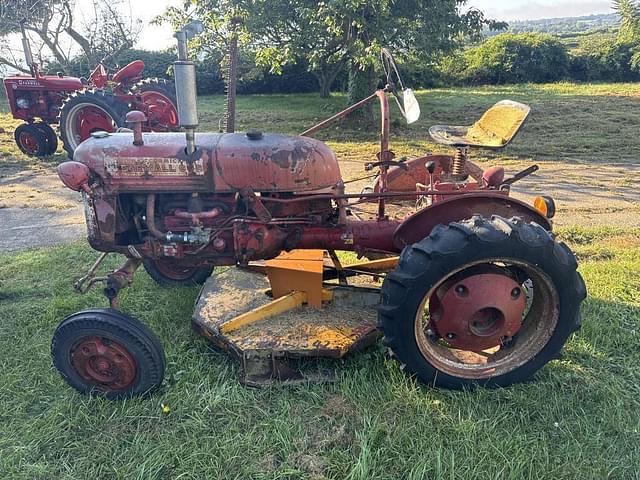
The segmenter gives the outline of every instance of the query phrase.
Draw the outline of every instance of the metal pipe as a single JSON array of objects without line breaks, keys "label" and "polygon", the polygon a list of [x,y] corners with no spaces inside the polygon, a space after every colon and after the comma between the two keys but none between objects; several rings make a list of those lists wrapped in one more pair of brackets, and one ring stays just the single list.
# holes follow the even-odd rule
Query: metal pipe
[{"label": "metal pipe", "polygon": [[300,136],[310,136],[319,131],[325,128],[339,120],[344,118],[352,112],[357,109],[363,106],[372,100],[377,97],[377,92],[342,111],[312,127],[300,134]]},{"label": "metal pipe", "polygon": [[[380,102],[381,110],[381,128],[380,147],[379,162],[392,161],[394,156],[389,150],[390,122],[389,104],[386,93],[388,86],[384,89],[376,92]],[[388,189],[387,173],[388,169],[388,165],[380,165],[380,179],[381,193],[386,193]],[[378,220],[385,218],[385,201],[384,197],[380,197],[378,201]]]},{"label": "metal pipe", "polygon": [[178,44],[178,61],[174,62],[174,72],[176,92],[176,97],[179,121],[179,125],[185,129],[186,143],[186,150],[188,155],[192,155],[196,151],[195,135],[195,131],[198,126],[196,77],[195,64],[188,57],[188,52],[187,43],[189,36],[188,26],[182,30],[174,34]]},{"label": "metal pipe", "polygon": [[146,209],[146,223],[148,231],[155,237],[164,241],[166,238],[166,234],[157,228],[155,224],[155,194],[147,194]]},{"label": "metal pipe", "polygon": [[[267,197],[259,197],[263,203],[275,203],[288,204],[313,200],[330,200],[353,199],[377,199],[381,197],[388,199],[392,199],[398,197],[419,197],[432,195],[443,196],[469,196],[480,193],[487,195],[487,190],[463,191],[446,191],[428,190],[430,191],[412,192],[396,192],[374,193],[359,193],[339,195],[324,194],[304,196],[297,198],[286,199]],[[504,195],[494,191],[490,192],[501,196]]]},{"label": "metal pipe", "polygon": [[22,36],[22,40],[23,52],[25,57],[25,61],[30,70],[31,74],[35,77],[37,77],[37,70],[34,65],[33,57],[29,40],[26,34],[26,30],[24,26],[24,22],[21,22],[20,25]]}]

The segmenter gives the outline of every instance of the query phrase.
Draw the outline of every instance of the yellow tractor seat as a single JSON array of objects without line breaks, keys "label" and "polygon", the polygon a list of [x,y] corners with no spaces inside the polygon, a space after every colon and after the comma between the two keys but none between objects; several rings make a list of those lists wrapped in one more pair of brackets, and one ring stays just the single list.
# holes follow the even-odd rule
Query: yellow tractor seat
[{"label": "yellow tractor seat", "polygon": [[504,100],[491,107],[473,126],[454,126],[438,125],[430,128],[429,132],[433,140],[440,144],[452,146],[459,148],[466,147],[474,147],[492,149],[499,149],[504,147],[512,141],[526,120],[530,112],[530,107],[524,104],[508,100]]}]

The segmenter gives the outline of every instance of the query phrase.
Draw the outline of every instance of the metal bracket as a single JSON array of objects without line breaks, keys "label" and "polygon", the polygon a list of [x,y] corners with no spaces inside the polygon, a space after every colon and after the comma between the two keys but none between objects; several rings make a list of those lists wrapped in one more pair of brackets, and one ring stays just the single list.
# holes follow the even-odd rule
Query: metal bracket
[{"label": "metal bracket", "polygon": [[246,201],[253,210],[259,220],[264,223],[268,223],[272,220],[272,216],[268,209],[264,205],[260,199],[253,190],[249,189],[243,189],[239,191],[241,197]]}]

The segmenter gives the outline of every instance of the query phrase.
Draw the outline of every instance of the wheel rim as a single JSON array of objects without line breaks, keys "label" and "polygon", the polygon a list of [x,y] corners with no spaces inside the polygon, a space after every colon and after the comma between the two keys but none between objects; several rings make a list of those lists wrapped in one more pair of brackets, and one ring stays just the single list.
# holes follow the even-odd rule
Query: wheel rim
[{"label": "wheel rim", "polygon": [[153,131],[167,131],[178,125],[178,114],[172,101],[167,96],[155,91],[140,92],[140,96],[144,104],[150,126]]},{"label": "wheel rim", "polygon": [[68,114],[65,124],[65,129],[67,133],[67,140],[70,148],[75,149],[83,141],[90,137],[91,133],[98,131],[114,132],[117,127],[116,123],[110,114],[104,109],[96,105],[84,103],[74,106]]},{"label": "wheel rim", "polygon": [[125,390],[131,387],[135,382],[138,370],[137,363],[129,350],[116,341],[102,337],[94,336],[84,338],[75,345],[71,353],[71,362],[73,367],[83,380],[101,390],[109,391],[118,390]]},{"label": "wheel rim", "polygon": [[19,142],[21,146],[27,154],[32,155],[37,154],[39,150],[38,141],[36,137],[33,133],[27,131],[19,132]]},{"label": "wheel rim", "polygon": [[449,274],[425,295],[416,314],[415,333],[417,344],[424,358],[440,371],[451,376],[473,380],[482,380],[506,374],[529,362],[545,347],[556,328],[559,316],[559,302],[557,290],[549,277],[536,266],[517,260],[494,259],[471,263]]},{"label": "wheel rim", "polygon": [[190,279],[193,275],[197,267],[188,266],[190,267],[181,266],[175,262],[161,261],[155,261],[155,266],[160,273],[165,277],[177,281],[185,281]]}]

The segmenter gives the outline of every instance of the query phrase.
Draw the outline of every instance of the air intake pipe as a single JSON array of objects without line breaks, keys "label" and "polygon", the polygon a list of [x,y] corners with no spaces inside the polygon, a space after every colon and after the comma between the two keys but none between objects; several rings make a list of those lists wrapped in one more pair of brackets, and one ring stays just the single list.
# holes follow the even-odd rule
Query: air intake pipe
[{"label": "air intake pipe", "polygon": [[178,60],[173,64],[174,68],[174,72],[179,124],[185,131],[187,148],[187,154],[191,155],[196,151],[195,138],[195,131],[198,126],[196,77],[195,63],[189,60],[187,44],[188,40],[205,30],[201,21],[193,21],[188,24],[181,30],[175,33],[178,45]]}]

